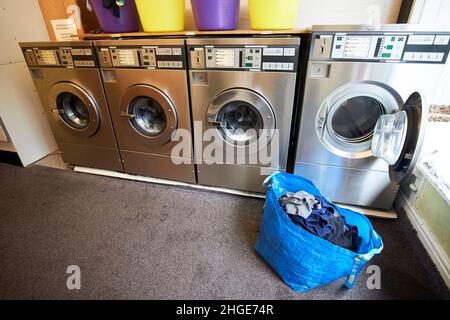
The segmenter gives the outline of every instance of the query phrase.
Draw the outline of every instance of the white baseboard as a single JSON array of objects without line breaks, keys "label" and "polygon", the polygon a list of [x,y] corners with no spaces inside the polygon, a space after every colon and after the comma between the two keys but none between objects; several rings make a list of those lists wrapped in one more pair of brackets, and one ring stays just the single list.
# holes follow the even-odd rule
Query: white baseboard
[{"label": "white baseboard", "polygon": [[425,222],[420,215],[416,208],[411,205],[403,194],[399,191],[398,205],[402,207],[406,213],[407,217],[411,222],[425,248],[435,264],[437,268],[444,280],[448,288],[450,289],[450,263],[449,259],[445,253],[442,249],[439,243],[430,230]]},{"label": "white baseboard", "polygon": [[214,187],[207,186],[176,181],[155,178],[136,175],[127,174],[118,172],[92,168],[76,166],[73,171],[79,172],[97,175],[107,176],[112,177],[124,179],[137,181],[148,182],[158,184],[176,186],[181,186],[196,189],[219,192],[224,193],[248,197],[265,199],[265,194],[255,193],[236,190],[224,188]]}]

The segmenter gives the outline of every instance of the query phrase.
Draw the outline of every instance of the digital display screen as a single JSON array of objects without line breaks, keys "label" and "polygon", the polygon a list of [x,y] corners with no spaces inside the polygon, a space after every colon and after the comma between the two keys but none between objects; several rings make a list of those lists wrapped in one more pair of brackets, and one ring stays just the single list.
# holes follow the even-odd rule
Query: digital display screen
[{"label": "digital display screen", "polygon": [[59,63],[57,56],[57,54],[55,50],[39,50],[38,54],[40,59],[40,64],[43,65],[58,65]]},{"label": "digital display screen", "polygon": [[364,58],[368,57],[371,43],[371,37],[369,36],[348,36],[346,40],[344,51],[344,57],[347,58]]},{"label": "digital display screen", "polygon": [[231,68],[235,66],[235,50],[233,49],[215,49],[215,63],[216,67],[227,67]]},{"label": "digital display screen", "polygon": [[130,49],[119,49],[121,50],[117,50],[117,57],[120,64],[120,65],[125,66],[134,66],[136,65],[135,54],[134,56],[134,51]]}]

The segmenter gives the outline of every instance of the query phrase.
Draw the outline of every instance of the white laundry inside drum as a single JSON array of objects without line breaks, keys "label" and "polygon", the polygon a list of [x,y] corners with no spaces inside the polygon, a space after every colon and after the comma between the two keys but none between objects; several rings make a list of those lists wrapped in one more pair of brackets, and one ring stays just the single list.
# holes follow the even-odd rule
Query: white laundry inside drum
[{"label": "white laundry inside drum", "polygon": [[405,111],[401,111],[393,114],[389,114],[380,116],[375,128],[372,141],[372,152],[374,156],[384,159],[389,165],[394,165],[398,160],[400,158],[405,141],[408,123],[407,115]]}]

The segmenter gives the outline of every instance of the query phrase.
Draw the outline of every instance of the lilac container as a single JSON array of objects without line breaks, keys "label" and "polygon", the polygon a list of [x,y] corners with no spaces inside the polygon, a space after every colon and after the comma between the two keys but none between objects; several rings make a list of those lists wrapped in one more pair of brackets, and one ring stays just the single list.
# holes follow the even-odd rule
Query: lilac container
[{"label": "lilac container", "polygon": [[239,14],[240,4],[240,0],[191,0],[192,9],[197,29],[205,31],[208,30],[232,30],[236,29]]},{"label": "lilac container", "polygon": [[[138,16],[134,0],[125,0],[124,5],[120,7],[120,16],[118,17],[114,15],[114,8],[105,8],[103,5],[103,0],[90,0],[92,5],[98,21],[103,32],[108,33],[135,32],[139,30],[139,23]],[[111,1],[115,3],[115,0]]]}]

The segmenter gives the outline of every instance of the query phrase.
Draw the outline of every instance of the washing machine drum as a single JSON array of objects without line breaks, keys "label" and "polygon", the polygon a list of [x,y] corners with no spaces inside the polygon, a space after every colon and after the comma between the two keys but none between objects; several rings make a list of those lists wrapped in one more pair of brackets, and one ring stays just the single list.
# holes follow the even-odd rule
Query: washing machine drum
[{"label": "washing machine drum", "polygon": [[272,108],[265,98],[253,91],[245,89],[230,89],[219,94],[211,101],[207,113],[208,123],[217,127],[222,137],[228,142],[249,144],[256,141],[259,137],[263,129],[268,130],[269,138],[272,136],[276,127],[275,116]]},{"label": "washing machine drum", "polygon": [[170,141],[172,136],[178,128],[178,115],[175,106],[169,97],[161,90],[150,85],[138,84],[127,89],[122,97],[120,111],[121,117],[126,123],[130,131],[135,137],[144,141],[146,145],[151,145],[155,146],[162,145]]},{"label": "washing machine drum", "polygon": [[165,130],[167,123],[167,119],[164,111],[160,104],[153,99],[149,97],[143,96],[139,96],[132,100],[130,104],[130,108],[129,112],[135,115],[134,116],[131,122],[134,128],[142,134],[148,136],[152,137],[160,135]]},{"label": "washing machine drum", "polygon": [[49,96],[49,101],[54,119],[65,129],[73,134],[88,137],[94,135],[98,130],[100,123],[100,116],[95,101],[86,90],[75,84],[68,82],[62,82],[55,85],[50,89]]}]

